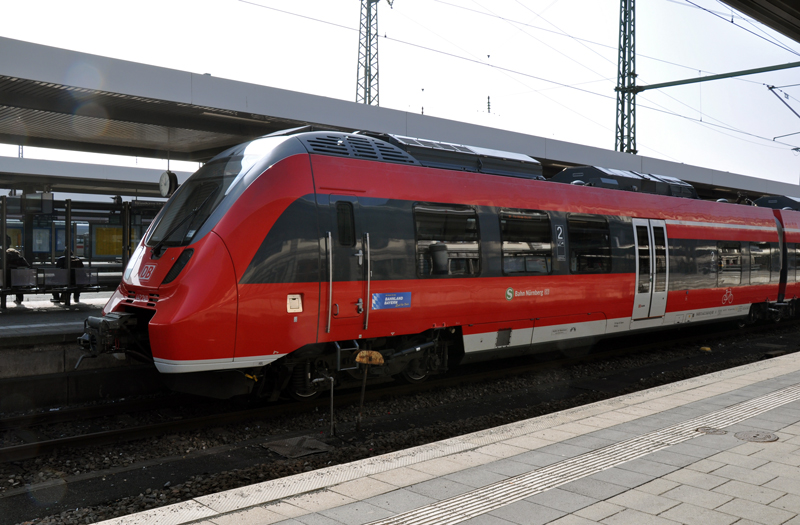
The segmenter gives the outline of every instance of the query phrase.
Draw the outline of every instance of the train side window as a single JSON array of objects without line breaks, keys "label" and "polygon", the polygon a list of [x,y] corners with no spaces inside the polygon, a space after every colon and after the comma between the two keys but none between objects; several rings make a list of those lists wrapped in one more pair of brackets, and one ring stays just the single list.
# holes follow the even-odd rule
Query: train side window
[{"label": "train side window", "polygon": [[667,281],[667,244],[665,236],[665,226],[652,226],[653,236],[653,240],[655,269],[654,292],[665,292]]},{"label": "train side window", "polygon": [[771,274],[771,248],[769,243],[750,243],[750,257],[751,261],[750,278],[750,284],[769,283]]},{"label": "train side window", "polygon": [[650,270],[651,266],[650,259],[649,230],[647,225],[636,225],[636,233],[638,248],[638,252],[637,257],[639,268],[638,267],[639,279],[637,289],[637,293],[650,293],[651,277]]},{"label": "train side window", "polygon": [[611,261],[610,232],[607,220],[601,216],[579,215],[570,215],[567,220],[570,258],[570,268],[572,273],[607,273],[611,271]]},{"label": "train side window", "polygon": [[797,250],[798,244],[792,243],[787,245],[787,282],[791,283],[794,282],[798,282],[796,274],[797,268]]},{"label": "train side window", "polygon": [[419,204],[414,206],[416,241],[417,272],[420,277],[472,276],[480,274],[480,244],[477,212],[471,207],[447,204]]},{"label": "train side window", "polygon": [[338,234],[338,241],[341,246],[355,246],[355,230],[353,206],[351,202],[343,201],[336,202],[336,207]]},{"label": "train side window", "polygon": [[544,211],[506,211],[500,213],[501,238],[502,242],[502,265],[504,274],[524,273],[529,274],[550,274],[552,267],[552,250],[551,229],[549,217]]},{"label": "train side window", "polygon": [[741,285],[742,263],[741,242],[718,242],[718,287]]}]

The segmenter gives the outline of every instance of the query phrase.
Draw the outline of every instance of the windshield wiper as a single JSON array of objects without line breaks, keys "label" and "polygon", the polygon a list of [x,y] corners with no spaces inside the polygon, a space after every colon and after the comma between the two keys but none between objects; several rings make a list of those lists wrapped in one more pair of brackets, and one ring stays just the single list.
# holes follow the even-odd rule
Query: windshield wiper
[{"label": "windshield wiper", "polygon": [[196,216],[201,209],[203,209],[207,202],[219,191],[219,186],[217,189],[208,195],[204,201],[190,212],[165,234],[159,242],[152,248],[151,257],[155,259],[159,258],[161,256],[160,249],[169,238],[182,226],[190,219]]}]

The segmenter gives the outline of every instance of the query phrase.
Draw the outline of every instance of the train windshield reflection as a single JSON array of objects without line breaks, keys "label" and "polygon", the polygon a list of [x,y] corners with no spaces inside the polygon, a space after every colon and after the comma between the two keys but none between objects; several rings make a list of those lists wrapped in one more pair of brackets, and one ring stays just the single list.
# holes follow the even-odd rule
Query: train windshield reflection
[{"label": "train windshield reflection", "polygon": [[201,227],[231,189],[263,155],[263,148],[258,147],[260,140],[231,149],[229,155],[212,160],[197,171],[183,184],[168,203],[161,218],[147,241],[148,246],[160,245],[165,246],[184,246],[190,244]]}]

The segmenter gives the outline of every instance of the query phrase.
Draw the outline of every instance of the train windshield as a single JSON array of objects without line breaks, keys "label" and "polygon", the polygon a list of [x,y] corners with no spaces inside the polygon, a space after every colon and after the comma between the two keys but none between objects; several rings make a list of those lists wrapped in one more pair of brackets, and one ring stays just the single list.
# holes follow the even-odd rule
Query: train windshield
[{"label": "train windshield", "polygon": [[147,246],[184,246],[190,244],[201,227],[232,188],[264,153],[255,141],[229,150],[229,155],[213,159],[192,175],[179,189],[167,204],[161,218],[147,241]]}]

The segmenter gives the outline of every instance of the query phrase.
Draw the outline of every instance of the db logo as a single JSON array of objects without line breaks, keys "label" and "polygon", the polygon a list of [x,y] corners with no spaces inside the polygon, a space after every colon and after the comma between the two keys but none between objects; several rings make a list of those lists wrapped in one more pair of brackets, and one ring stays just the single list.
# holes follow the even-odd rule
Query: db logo
[{"label": "db logo", "polygon": [[140,273],[140,281],[146,281],[150,279],[157,265],[150,264],[145,265]]}]

